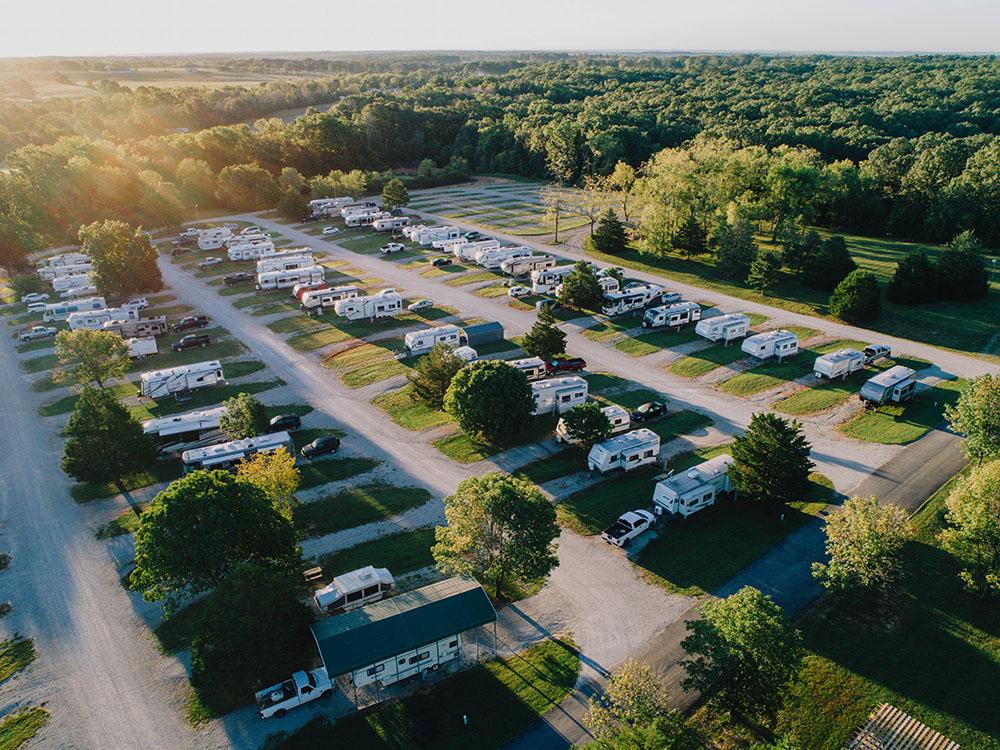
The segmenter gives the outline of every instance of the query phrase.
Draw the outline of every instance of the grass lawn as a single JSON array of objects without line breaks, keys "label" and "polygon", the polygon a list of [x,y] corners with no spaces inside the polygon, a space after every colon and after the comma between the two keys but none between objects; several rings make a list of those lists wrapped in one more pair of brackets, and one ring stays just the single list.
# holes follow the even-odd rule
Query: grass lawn
[{"label": "grass lawn", "polygon": [[417,431],[429,429],[452,421],[449,415],[442,411],[436,410],[417,400],[413,396],[413,389],[410,384],[402,388],[387,392],[378,396],[372,400],[373,404],[392,418],[397,424],[406,429]]},{"label": "grass lawn", "polygon": [[966,384],[965,380],[943,381],[928,389],[921,391],[910,401],[903,405],[894,404],[864,411],[837,427],[842,433],[858,440],[887,444],[904,444],[917,440],[942,421],[945,406],[955,403]]},{"label": "grass lawn", "polygon": [[54,348],[55,342],[54,336],[49,338],[41,339],[21,343],[16,346],[16,350],[20,353],[24,353],[46,349]]},{"label": "grass lawn", "polygon": [[268,418],[272,418],[275,416],[286,414],[293,414],[302,417],[315,410],[311,405],[303,404],[281,404],[266,407]]},{"label": "grass lawn", "polygon": [[275,290],[268,292],[261,292],[257,291],[237,299],[232,302],[233,306],[238,309],[256,308],[265,305],[288,301],[291,295],[285,290]]},{"label": "grass lawn", "polygon": [[574,643],[569,639],[557,637],[531,647],[511,658],[491,660],[443,680],[426,689],[397,701],[388,702],[333,723],[317,718],[297,732],[273,745],[269,750],[304,750],[323,747],[366,748],[497,748],[519,735],[540,717],[559,704],[572,690],[580,671],[580,658]]},{"label": "grass lawn", "polygon": [[33,706],[28,708],[13,711],[5,715],[0,722],[0,750],[16,750],[35,737],[48,721],[49,712],[41,707]]},{"label": "grass lawn", "polygon": [[631,356],[638,357],[646,356],[671,347],[683,345],[701,339],[694,331],[693,325],[684,328],[674,329],[663,329],[626,337],[614,343],[616,349]]},{"label": "grass lawn", "polygon": [[31,664],[37,656],[31,639],[16,635],[0,642],[0,683],[2,683]]},{"label": "grass lawn", "polygon": [[294,513],[295,526],[303,537],[317,537],[365,524],[386,519],[422,505],[431,499],[431,494],[422,487],[401,487],[385,484],[364,484],[328,496],[296,506]]},{"label": "grass lawn", "polygon": [[749,370],[738,373],[722,382],[718,385],[719,389],[736,396],[747,396],[776,387],[809,374],[812,370],[817,352],[805,349],[795,355],[779,361],[775,358],[767,360]]},{"label": "grass lawn", "polygon": [[681,435],[688,435],[712,425],[714,420],[698,412],[690,410],[682,410],[677,412],[670,413],[662,418],[647,424],[640,423],[635,425],[647,427],[659,436],[662,445]]},{"label": "grass lawn", "polygon": [[54,368],[59,364],[56,354],[54,353],[20,361],[20,366],[23,371],[27,373],[35,373]]},{"label": "grass lawn", "polygon": [[362,343],[324,358],[323,365],[338,372],[344,384],[351,388],[358,388],[393,377],[405,374],[410,371],[412,359],[396,360],[393,352],[402,348],[402,341],[397,338],[377,343]]},{"label": "grass lawn", "polygon": [[509,445],[494,445],[483,442],[460,431],[437,440],[433,443],[443,454],[460,463],[473,463],[490,457],[508,448],[540,440],[549,434],[554,430],[557,418],[553,416],[535,417],[533,422],[524,433]]},{"label": "grass lawn", "polygon": [[[107,523],[99,527],[95,532],[95,537],[99,540],[104,540],[127,534],[133,533],[137,530],[141,516],[130,508],[120,512],[117,516]],[[145,505],[140,505],[140,513],[145,510]]]},{"label": "grass lawn", "polygon": [[[182,467],[179,458],[157,460],[151,469],[133,474],[123,478],[122,483],[126,490],[133,491],[153,484],[173,481],[181,475]],[[76,502],[83,503],[111,497],[119,493],[119,489],[112,483],[101,484],[83,483],[78,483],[71,486],[70,493]]]},{"label": "grass lawn", "polygon": [[475,295],[486,298],[495,298],[508,296],[508,287],[499,283],[498,285],[489,286],[478,289],[473,292]]},{"label": "grass lawn", "polygon": [[298,465],[300,473],[300,489],[307,489],[335,481],[347,479],[367,472],[376,467],[379,463],[377,459],[366,457],[346,457],[344,458],[323,458],[312,461],[304,461]]},{"label": "grass lawn", "polygon": [[702,376],[719,367],[731,364],[748,356],[741,349],[741,344],[738,340],[727,345],[718,344],[693,354],[685,356],[671,363],[667,369],[673,374],[687,378],[694,378]]},{"label": "grass lawn", "polygon": [[292,313],[301,313],[301,308],[299,304],[288,299],[283,300],[278,300],[257,306],[251,308],[250,312],[253,317],[261,317],[285,312]]},{"label": "grass lawn", "polygon": [[491,271],[478,271],[454,277],[443,282],[450,286],[459,286],[488,281],[495,280],[499,277]]},{"label": "grass lawn", "polygon": [[[68,413],[72,411],[79,397],[76,393],[62,397],[56,401],[47,403],[42,405],[37,409],[42,416],[55,416]],[[138,391],[136,386],[130,382],[108,387],[118,398],[123,398],[136,395]]]},{"label": "grass lawn", "polygon": [[649,389],[642,388],[621,391],[613,393],[610,395],[599,397],[599,401],[617,404],[629,410],[634,409],[643,404],[651,401],[664,400],[663,394]]},{"label": "grass lawn", "polygon": [[649,506],[653,488],[652,478],[662,472],[658,466],[640,468],[626,474],[603,480],[592,486],[574,493],[556,504],[557,520],[561,525],[579,534],[587,536],[598,534],[612,523],[623,513],[636,508]]},{"label": "grass lawn", "polygon": [[268,381],[257,381],[241,384],[232,384],[199,390],[190,394],[190,399],[183,401],[178,401],[171,398],[166,398],[150,406],[142,405],[130,409],[135,417],[140,420],[170,415],[217,405],[230,398],[242,393],[254,395],[285,385],[285,381],[276,378]]},{"label": "grass lawn", "polygon": [[620,376],[606,372],[596,372],[594,373],[582,373],[588,384],[588,391],[590,394],[603,393],[624,388],[632,384],[632,382]]},{"label": "grass lawn", "polygon": [[325,575],[330,577],[368,565],[388,568],[397,576],[435,564],[430,549],[434,542],[434,528],[421,528],[382,537],[359,544],[352,547],[323,555],[318,558],[318,563],[323,567]]},{"label": "grass lawn", "polygon": [[537,484],[541,484],[587,468],[587,453],[581,448],[570,446],[557,452],[531,462],[515,472],[516,475],[529,480]]},{"label": "grass lawn", "polygon": [[190,363],[221,359],[240,355],[246,351],[246,347],[236,339],[229,337],[226,331],[220,327],[206,331],[212,338],[212,343],[208,346],[189,349],[179,352],[173,351],[170,347],[173,342],[180,339],[184,334],[161,338],[157,340],[158,353],[151,358],[132,361],[128,372],[142,372],[154,369],[164,369]]}]

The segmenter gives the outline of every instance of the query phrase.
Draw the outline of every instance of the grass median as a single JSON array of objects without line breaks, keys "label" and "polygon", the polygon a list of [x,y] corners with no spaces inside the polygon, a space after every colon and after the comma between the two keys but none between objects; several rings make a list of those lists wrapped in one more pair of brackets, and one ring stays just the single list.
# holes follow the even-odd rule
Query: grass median
[{"label": "grass median", "polygon": [[886,444],[906,444],[919,439],[942,422],[945,407],[956,402],[967,381],[960,380],[942,381],[930,388],[918,392],[912,400],[904,404],[893,404],[865,410],[838,427],[843,434],[862,441]]},{"label": "grass median", "polygon": [[331,495],[296,506],[294,513],[294,524],[303,537],[318,537],[366,524],[384,520],[424,504],[431,499],[431,495],[426,489],[418,487],[398,487],[393,485],[373,483],[356,486]]},{"label": "grass median", "polygon": [[318,560],[328,578],[369,565],[387,568],[396,576],[431,566],[434,562],[430,549],[434,542],[434,528],[428,527],[402,532],[381,537],[341,550],[320,556]]},{"label": "grass median", "polygon": [[416,399],[411,384],[402,388],[390,391],[376,397],[371,401],[374,405],[391,417],[395,423],[406,429],[416,431],[422,431],[448,423],[452,421],[449,415],[442,411],[434,409]]}]

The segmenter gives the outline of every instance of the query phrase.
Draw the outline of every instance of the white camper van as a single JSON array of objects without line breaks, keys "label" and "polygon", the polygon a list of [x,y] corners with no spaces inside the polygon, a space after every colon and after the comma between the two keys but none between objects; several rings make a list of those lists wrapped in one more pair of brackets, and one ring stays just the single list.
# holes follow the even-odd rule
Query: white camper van
[{"label": "white camper van", "polygon": [[722,341],[727,342],[746,336],[750,327],[749,317],[740,313],[735,313],[704,318],[695,326],[695,334],[714,342]]},{"label": "white camper van", "polygon": [[620,291],[607,293],[602,304],[601,310],[604,315],[611,316],[617,316],[635,310],[643,309],[659,298],[663,291],[661,286],[654,284],[638,284],[629,286]]},{"label": "white camper van", "polygon": [[402,297],[393,289],[384,289],[373,295],[361,295],[337,301],[334,305],[334,310],[336,314],[351,320],[371,319],[396,316],[402,309]]},{"label": "white camper van", "polygon": [[291,436],[286,432],[277,432],[186,450],[182,452],[181,457],[184,473],[202,469],[227,469],[257,453],[265,453],[284,448],[294,457],[294,450]]},{"label": "white camper van", "polygon": [[593,446],[588,455],[588,469],[604,474],[615,469],[627,471],[656,462],[659,456],[660,444],[659,436],[650,429],[640,428],[627,433],[610,438]]},{"label": "white camper van", "polygon": [[519,247],[503,247],[477,251],[475,258],[475,262],[480,266],[488,270],[495,270],[499,269],[504,261],[527,257],[533,254],[531,248],[521,246]]},{"label": "white camper van", "polygon": [[915,395],[916,387],[916,372],[912,369],[901,365],[897,365],[867,380],[860,389],[859,397],[866,406],[879,406],[889,403],[902,403],[909,400]]},{"label": "white camper van", "polygon": [[564,277],[573,271],[574,265],[564,265],[531,272],[532,290],[533,294],[547,294],[553,292],[562,282]]},{"label": "white camper van", "polygon": [[291,288],[298,284],[320,282],[324,280],[325,270],[322,266],[314,265],[314,266],[285,270],[276,270],[257,274],[256,290]]},{"label": "white camper van", "polygon": [[404,337],[404,346],[407,356],[411,356],[428,352],[437,344],[441,344],[453,347],[461,346],[462,330],[457,325],[448,324],[406,333]]},{"label": "white camper van", "polygon": [[334,306],[337,301],[359,296],[362,291],[360,287],[353,285],[344,285],[340,286],[305,291],[301,297],[301,308],[306,309],[324,308]]},{"label": "white camper van", "polygon": [[376,231],[380,232],[393,231],[397,231],[409,225],[411,220],[409,216],[391,216],[376,219],[372,224],[372,228]]},{"label": "white camper van", "polygon": [[671,327],[671,328],[680,327],[691,322],[699,321],[701,317],[701,306],[694,302],[680,302],[675,304],[650,308],[645,312],[642,323],[643,327],[648,328]]},{"label": "white camper van", "polygon": [[545,362],[539,357],[526,358],[511,360],[506,360],[508,364],[524,372],[528,381],[533,381],[542,379],[546,377],[546,371]]},{"label": "white camper van", "polygon": [[525,276],[536,270],[554,267],[556,264],[556,260],[553,256],[545,254],[531,255],[507,259],[501,262],[500,267],[502,273],[515,277]]},{"label": "white camper van", "polygon": [[223,368],[219,361],[208,361],[142,373],[140,377],[140,394],[155,399],[212,386],[224,382]]},{"label": "white camper van", "polygon": [[798,340],[795,334],[789,331],[781,329],[779,330],[769,331],[751,336],[744,340],[741,347],[742,351],[761,360],[776,357],[779,361],[789,356],[797,354],[799,349]]},{"label": "white camper van", "polygon": [[820,356],[816,358],[813,369],[815,378],[832,380],[838,377],[845,379],[853,373],[863,369],[865,365],[863,352],[852,348],[845,348]]},{"label": "white camper van", "polygon": [[219,427],[222,416],[225,412],[225,407],[221,406],[210,409],[193,411],[181,414],[148,420],[142,423],[144,433],[151,436],[161,453],[179,453],[190,449],[218,443],[225,439]]},{"label": "white camper van", "polygon": [[[630,416],[628,411],[620,406],[615,404],[605,407],[601,410],[608,419],[611,425],[611,436],[617,435],[629,431],[630,427]],[[564,419],[560,418],[555,431],[555,438],[557,442],[563,442],[569,444],[575,444],[578,442],[569,437],[568,431]]]},{"label": "white camper van", "polygon": [[576,406],[585,402],[588,394],[588,384],[584,378],[577,376],[567,376],[532,382],[530,384],[534,404],[533,415],[537,416],[547,414],[563,414]]},{"label": "white camper van", "polygon": [[704,508],[711,506],[719,499],[733,496],[728,474],[728,469],[733,460],[729,454],[722,454],[680,473],[667,476],[656,482],[653,495],[654,510],[657,515],[667,514],[687,517]]},{"label": "white camper van", "polygon": [[311,250],[305,249],[290,250],[278,252],[261,258],[256,265],[256,272],[259,274],[273,271],[288,270],[316,265],[316,261]]},{"label": "white camper van", "polygon": [[107,305],[104,297],[93,297],[62,301],[49,304],[43,309],[43,322],[65,321],[73,313],[105,309]]},{"label": "white camper van", "polygon": [[374,567],[370,565],[335,577],[330,583],[314,593],[314,600],[320,611],[330,614],[351,610],[391,595],[395,587],[394,578],[387,569]]}]

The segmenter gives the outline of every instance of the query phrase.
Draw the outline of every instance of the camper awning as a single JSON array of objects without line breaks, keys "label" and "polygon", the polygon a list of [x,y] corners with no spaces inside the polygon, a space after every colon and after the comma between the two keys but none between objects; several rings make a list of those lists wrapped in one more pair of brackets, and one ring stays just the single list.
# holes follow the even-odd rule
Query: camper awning
[{"label": "camper awning", "polygon": [[477,582],[463,578],[451,578],[338,616],[322,619],[312,625],[312,631],[325,666],[331,678],[350,672],[447,637],[496,621],[497,614],[487,595]]}]

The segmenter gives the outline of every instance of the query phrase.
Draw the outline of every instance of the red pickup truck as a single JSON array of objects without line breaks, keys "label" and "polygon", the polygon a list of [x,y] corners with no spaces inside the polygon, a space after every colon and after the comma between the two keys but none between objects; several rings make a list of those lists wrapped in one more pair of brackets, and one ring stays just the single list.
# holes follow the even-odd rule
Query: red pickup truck
[{"label": "red pickup truck", "polygon": [[586,361],[581,358],[569,358],[565,359],[553,359],[546,362],[545,366],[547,374],[552,375],[583,371],[586,367]]}]

